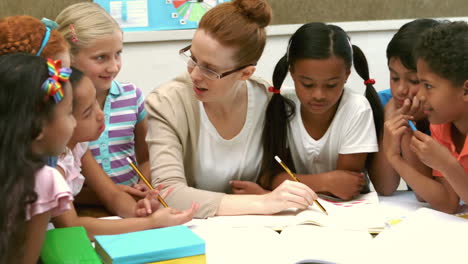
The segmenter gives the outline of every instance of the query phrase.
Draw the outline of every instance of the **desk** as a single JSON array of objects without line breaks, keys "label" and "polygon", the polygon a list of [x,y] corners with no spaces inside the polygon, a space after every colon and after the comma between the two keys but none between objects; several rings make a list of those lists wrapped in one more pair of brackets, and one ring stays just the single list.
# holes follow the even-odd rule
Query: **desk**
[{"label": "desk", "polygon": [[[205,239],[207,248],[206,247],[207,264],[265,263],[283,264],[290,263],[280,258],[286,256],[289,252],[283,247],[275,246],[276,241],[280,240],[279,236],[265,230],[254,228],[222,229],[216,230],[216,227],[207,225],[207,221],[196,219],[187,224],[192,226],[192,230]],[[412,191],[398,191],[391,196],[379,196],[379,203],[378,207],[379,213],[387,219],[405,219],[408,215],[421,208],[430,208],[429,204],[418,201]],[[359,257],[351,257],[342,263],[380,263],[385,260],[381,258],[396,259],[398,260],[392,263],[419,263],[417,262],[408,262],[409,259],[413,260],[417,257],[410,253],[400,254],[398,250],[393,250],[389,247],[381,253],[387,255],[373,255],[373,249],[375,241],[372,239],[368,242],[357,242],[349,247],[352,249],[360,248],[362,251],[355,254],[359,254]],[[440,241],[436,238],[431,237],[431,228],[427,228],[424,236],[418,239],[423,239],[430,238],[428,243],[433,243],[433,247],[427,247],[421,248],[420,243],[415,243],[411,245],[415,252],[431,251],[432,254],[442,247],[438,243],[444,243],[448,245],[452,241],[446,241],[444,236],[440,236],[444,241]],[[298,241],[294,241],[293,247],[303,246],[305,244],[310,247],[310,252],[316,249],[317,243],[321,244],[325,244],[332,248],[337,245],[336,237],[325,239],[314,239],[314,237],[307,236]],[[458,255],[450,261],[445,263],[468,263],[468,252],[465,259]],[[424,263],[436,263],[429,258],[425,258]],[[305,258],[310,255],[315,256],[315,253],[309,254],[300,255]],[[456,241],[461,245],[466,244],[464,241]],[[341,251],[336,254],[348,254],[350,253]],[[376,252],[380,252],[381,248],[374,248]],[[468,210],[465,206],[464,211]],[[451,234],[455,233],[452,229]],[[257,237],[263,237],[261,240]],[[339,249],[340,245],[335,248]]]},{"label": "desk", "polygon": [[401,218],[416,210],[420,208],[430,208],[430,205],[427,203],[419,202],[415,196],[414,192],[410,191],[396,191],[393,195],[389,196],[379,196],[379,209],[381,210],[381,214],[385,216],[388,219],[392,218],[396,219]]},{"label": "desk", "polygon": [[[275,241],[280,241],[280,236],[269,228],[230,228],[220,227],[215,225],[207,219],[195,219],[185,224],[206,241],[206,250],[207,264],[256,264],[260,263],[277,264],[291,264],[280,257],[286,256],[289,253]],[[380,196],[378,208],[381,214],[388,219],[395,218],[404,218],[409,214],[420,208],[429,207],[428,203],[420,203],[415,197],[413,192],[407,191],[399,191],[391,196]],[[358,263],[379,263],[383,256],[375,256],[371,258],[373,252],[372,248],[374,240],[370,239],[369,243],[358,244],[363,250],[359,253],[363,261]],[[314,250],[314,244],[320,243],[328,245],[331,247],[336,244],[336,238],[318,240],[313,237],[307,236],[299,241],[294,241],[299,245],[305,245],[310,246],[310,251]],[[408,259],[397,252],[390,250],[385,254],[394,254],[399,256],[399,261],[394,263],[404,263]],[[420,250],[417,243],[414,246],[416,251]],[[441,242],[436,240],[434,245]],[[424,250],[431,250],[429,247]],[[357,263],[354,260],[350,263]],[[114,219],[119,217],[110,217]],[[430,232],[426,235],[430,236]]]},{"label": "desk", "polygon": [[[280,240],[279,236],[265,230],[258,228],[235,228],[231,229],[225,228],[219,228],[208,224],[209,220],[195,219],[187,224],[195,232],[205,239],[206,243],[207,259],[207,264],[216,264],[220,263],[224,264],[251,263],[273,263],[284,264],[284,260],[280,261],[278,256],[278,252],[282,255],[288,254],[284,248],[275,247],[275,241]],[[380,213],[388,219],[395,218],[403,218],[410,213],[422,207],[429,207],[428,203],[420,203],[415,197],[413,192],[405,191],[398,191],[394,195],[385,197],[380,196],[378,206]],[[311,251],[314,248],[313,243],[326,243],[331,246],[335,243],[332,241],[314,241],[314,238],[308,238],[304,237],[302,241],[297,241],[298,245],[305,243],[310,244]],[[367,252],[362,252],[362,256],[367,256]],[[272,241],[269,244],[268,240]]]}]

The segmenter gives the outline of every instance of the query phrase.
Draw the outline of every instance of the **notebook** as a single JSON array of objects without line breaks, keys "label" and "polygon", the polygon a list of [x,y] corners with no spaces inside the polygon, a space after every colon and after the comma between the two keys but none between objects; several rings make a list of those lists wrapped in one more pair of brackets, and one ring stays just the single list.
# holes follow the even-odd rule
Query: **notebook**
[{"label": "notebook", "polygon": [[366,231],[343,230],[330,227],[321,227],[310,225],[298,225],[285,227],[280,233],[270,228],[260,226],[248,227],[208,226],[206,225],[192,229],[206,241],[207,263],[240,264],[255,264],[259,263],[278,264],[309,263],[359,263],[362,254],[372,241],[372,236]]},{"label": "notebook", "polygon": [[176,226],[115,235],[95,236],[95,248],[104,263],[124,264],[137,263],[143,263],[154,262],[205,254],[205,242],[187,227],[182,225]]},{"label": "notebook", "polygon": [[288,226],[305,224],[338,228],[352,230],[366,230],[371,233],[380,233],[385,227],[385,220],[378,207],[378,196],[375,191],[370,193],[361,195],[350,201],[343,201],[326,196],[321,195],[318,200],[327,211],[328,215],[324,214],[321,210],[314,205],[305,210],[289,209],[274,215],[252,215],[230,216],[219,216],[207,219],[210,223],[233,227],[245,227],[260,226],[269,227],[277,231],[281,230]]},{"label": "notebook", "polygon": [[99,264],[101,263],[100,259],[94,250],[85,230],[83,227],[70,227],[66,228],[62,228],[52,229],[46,232],[45,238],[41,252],[41,261],[45,264],[68,263],[74,263]]},{"label": "notebook", "polygon": [[421,208],[410,214],[403,221],[378,235],[375,239],[369,252],[374,254],[369,257],[375,256],[374,260],[378,259],[377,263],[468,263],[468,257],[467,253],[468,245],[465,240],[468,236],[468,220],[457,216],[447,214],[431,209],[425,208]]},{"label": "notebook", "polygon": [[202,255],[198,255],[180,258],[155,262],[147,263],[148,264],[206,264],[206,255],[204,254]]}]

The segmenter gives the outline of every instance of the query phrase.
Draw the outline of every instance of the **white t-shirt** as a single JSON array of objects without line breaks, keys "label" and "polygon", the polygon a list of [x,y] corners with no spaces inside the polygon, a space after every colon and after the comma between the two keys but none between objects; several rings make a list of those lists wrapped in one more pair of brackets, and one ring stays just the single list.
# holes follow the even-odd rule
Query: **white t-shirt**
[{"label": "white t-shirt", "polygon": [[234,138],[227,140],[221,137],[209,119],[203,105],[200,101],[200,131],[198,141],[198,153],[195,177],[196,188],[206,190],[227,193],[231,193],[230,180],[256,181],[260,172],[263,154],[262,141],[262,133],[266,109],[268,102],[268,97],[264,88],[253,86],[256,84],[247,80],[248,103],[246,120],[244,125],[240,132]]},{"label": "white t-shirt", "polygon": [[295,94],[285,94],[285,96],[293,100],[296,106],[296,111],[295,115],[289,124],[288,133],[288,142],[297,174],[317,174],[336,170],[338,154],[369,153],[378,151],[378,147],[372,110],[367,99],[363,96],[344,89],[343,94],[336,113],[329,127],[325,133],[320,139],[316,140],[309,135],[303,124],[300,109],[301,105],[299,100]]}]

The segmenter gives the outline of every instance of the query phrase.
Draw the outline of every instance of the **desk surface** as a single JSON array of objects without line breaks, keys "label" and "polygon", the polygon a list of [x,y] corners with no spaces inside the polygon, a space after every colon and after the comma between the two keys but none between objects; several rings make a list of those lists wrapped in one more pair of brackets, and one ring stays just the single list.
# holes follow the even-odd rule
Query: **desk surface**
[{"label": "desk surface", "polygon": [[[298,259],[309,258],[312,256],[319,258],[326,255],[330,256],[330,252],[336,249],[336,252],[331,254],[341,254],[348,257],[349,251],[353,251],[350,256],[354,254],[354,256],[341,263],[379,263],[378,259],[384,256],[373,256],[379,258],[371,258],[371,246],[374,244],[374,238],[367,242],[352,242],[343,246],[342,239],[342,235],[319,238],[304,234],[302,238],[292,244],[282,244],[281,238],[265,231],[262,233],[261,229],[251,228],[216,229],[216,226],[204,225],[210,221],[195,219],[187,225],[192,225],[192,229],[206,241],[206,248],[207,264],[262,263],[294,263]],[[426,203],[419,202],[412,191],[399,191],[390,196],[379,196],[379,202],[378,209],[387,220],[392,219],[404,219],[409,215],[418,209],[431,207]],[[292,262],[279,261],[279,258],[289,254],[299,257]],[[402,256],[397,252],[390,250],[385,254],[393,254],[400,257],[399,261],[393,263],[405,263],[406,256]],[[299,247],[307,249],[305,254],[298,253],[290,250]],[[416,242],[414,246],[416,250],[421,250]],[[434,245],[441,242],[434,238]],[[317,248],[321,248],[322,252],[317,252]],[[280,246],[275,248],[276,241]],[[312,262],[315,263],[329,263],[327,262]],[[429,238],[431,233],[426,233]],[[428,247],[423,250],[430,250]],[[458,257],[456,261],[461,261]],[[424,263],[434,263],[429,261]],[[286,259],[291,260],[288,256]]]},{"label": "desk surface", "polygon": [[[266,229],[244,228],[230,228],[219,229],[206,219],[194,219],[186,224],[206,241],[206,263],[210,264],[267,263],[287,264],[283,261],[278,261],[278,255],[288,254],[285,249],[274,244],[280,239],[278,235]],[[379,203],[378,207],[381,212],[387,219],[396,218],[404,219],[406,216],[420,208],[429,207],[428,203],[422,203],[417,200],[413,192],[407,191],[399,191],[391,196],[379,196]],[[310,245],[310,250],[314,249],[313,243],[325,243],[333,247],[336,243],[336,237],[317,241],[314,237],[306,236],[296,243]],[[370,252],[364,251],[358,253],[364,258],[369,257]],[[97,208],[87,208],[83,212],[92,212]],[[366,244],[362,244],[362,249],[368,249]],[[117,219],[120,217],[109,217],[109,219]],[[468,207],[464,209],[468,212]]]}]

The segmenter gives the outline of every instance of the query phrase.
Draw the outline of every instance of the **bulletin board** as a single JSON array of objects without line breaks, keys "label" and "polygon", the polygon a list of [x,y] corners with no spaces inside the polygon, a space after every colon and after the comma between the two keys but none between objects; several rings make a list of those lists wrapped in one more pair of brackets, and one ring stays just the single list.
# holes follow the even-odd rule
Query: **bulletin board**
[{"label": "bulletin board", "polygon": [[192,29],[198,27],[198,23],[203,15],[210,9],[217,5],[226,2],[230,0],[95,0],[95,2],[102,6],[119,24],[124,31],[139,31],[162,30]]}]

